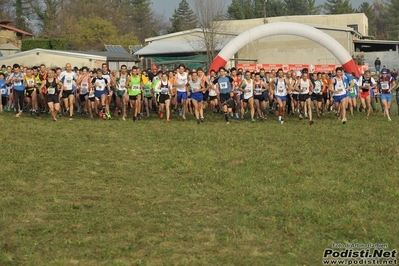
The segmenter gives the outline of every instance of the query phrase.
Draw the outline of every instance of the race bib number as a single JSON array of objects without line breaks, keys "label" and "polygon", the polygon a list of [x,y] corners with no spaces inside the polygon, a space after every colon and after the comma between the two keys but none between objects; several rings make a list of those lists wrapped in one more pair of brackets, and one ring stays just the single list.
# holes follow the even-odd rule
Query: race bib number
[{"label": "race bib number", "polygon": [[1,94],[4,95],[8,92],[7,91],[6,89],[1,89]]},{"label": "race bib number", "polygon": [[47,90],[47,93],[52,95],[55,94],[55,88],[51,87],[50,86]]},{"label": "race bib number", "polygon": [[99,91],[103,91],[104,90],[104,86],[103,85],[99,85],[98,87],[97,85],[97,90]]},{"label": "race bib number", "polygon": [[161,88],[161,93],[163,94],[167,94],[168,92],[168,88]]},{"label": "race bib number", "polygon": [[89,93],[89,97],[94,97],[94,91],[92,88]]},{"label": "race bib number", "polygon": [[223,82],[219,84],[221,89],[228,89],[228,85],[227,82]]},{"label": "race bib number", "polygon": [[237,85],[234,90],[234,93],[237,93],[235,94],[239,93],[238,85]]},{"label": "race bib number", "polygon": [[344,90],[343,85],[342,84],[338,84],[338,92],[342,93]]},{"label": "race bib number", "polygon": [[381,83],[381,89],[384,90],[389,90],[389,84],[387,83]]},{"label": "race bib number", "polygon": [[144,92],[146,95],[150,95],[151,94],[151,90],[149,89],[145,89]]},{"label": "race bib number", "polygon": [[284,85],[280,84],[278,86],[278,93],[283,93],[284,91]]},{"label": "race bib number", "polygon": [[82,83],[81,86],[81,92],[82,94],[86,94],[88,91],[88,83],[86,82],[84,83]]},{"label": "race bib number", "polygon": [[22,85],[22,81],[18,80],[17,80],[15,81],[14,82],[14,86],[21,86]]},{"label": "race bib number", "polygon": [[28,80],[28,85],[34,85],[34,80]]},{"label": "race bib number", "polygon": [[72,79],[71,78],[67,78],[65,81],[65,85],[67,86],[71,86],[72,84]]},{"label": "race bib number", "polygon": [[255,92],[257,95],[261,94],[261,88],[257,88],[256,87]]},{"label": "race bib number", "polygon": [[132,90],[139,90],[140,88],[140,86],[138,85],[133,85],[132,88]]}]

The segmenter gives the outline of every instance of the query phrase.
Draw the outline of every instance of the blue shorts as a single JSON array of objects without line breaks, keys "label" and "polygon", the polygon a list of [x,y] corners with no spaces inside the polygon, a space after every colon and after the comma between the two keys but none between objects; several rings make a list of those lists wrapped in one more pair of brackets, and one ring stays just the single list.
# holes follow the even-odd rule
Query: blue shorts
[{"label": "blue shorts", "polygon": [[185,92],[181,92],[177,91],[177,102],[180,103],[183,101],[181,100],[187,100],[187,93]]},{"label": "blue shorts", "polygon": [[380,94],[380,98],[382,100],[380,101],[385,100],[389,102],[392,102],[392,94]]},{"label": "blue shorts", "polygon": [[348,96],[346,95],[348,94],[345,94],[343,95],[337,96],[333,96],[334,103],[335,102],[339,103]]},{"label": "blue shorts", "polygon": [[201,93],[191,93],[191,99],[196,101],[198,102],[202,102],[203,100],[203,94]]},{"label": "blue shorts", "polygon": [[275,95],[276,100],[277,99],[280,99],[281,101],[286,102],[287,100],[287,96],[281,96]]},{"label": "blue shorts", "polygon": [[104,91],[95,91],[95,97],[99,99],[105,94],[105,95],[109,92],[106,90],[102,90]]}]

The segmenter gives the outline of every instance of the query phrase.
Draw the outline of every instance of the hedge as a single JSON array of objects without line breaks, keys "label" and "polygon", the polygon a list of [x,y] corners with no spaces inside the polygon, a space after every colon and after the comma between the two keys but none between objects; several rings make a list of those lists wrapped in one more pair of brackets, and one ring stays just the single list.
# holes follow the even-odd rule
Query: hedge
[{"label": "hedge", "polygon": [[66,48],[66,41],[67,40],[58,38],[56,39],[47,39],[37,38],[33,38],[31,39],[23,39],[22,42],[22,46],[20,50],[25,51],[37,48],[47,49],[60,50],[65,50]]}]

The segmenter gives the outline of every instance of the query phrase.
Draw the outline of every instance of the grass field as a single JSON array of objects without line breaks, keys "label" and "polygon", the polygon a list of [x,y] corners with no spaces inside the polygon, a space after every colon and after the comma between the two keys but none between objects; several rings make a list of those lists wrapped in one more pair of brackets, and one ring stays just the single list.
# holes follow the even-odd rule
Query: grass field
[{"label": "grass field", "polygon": [[18,119],[9,113],[0,113],[0,170],[0,265],[322,265],[323,250],[335,243],[387,243],[390,249],[399,248],[399,188],[399,140],[398,136],[399,120],[395,106],[391,123],[379,113],[375,113],[366,121],[364,113],[357,113],[343,126],[331,112],[310,127],[306,120],[299,121],[297,117],[288,117],[283,125],[279,125],[274,117],[265,122],[234,121],[229,125],[224,124],[222,116],[206,114],[205,124],[197,125],[192,116],[183,122],[174,115],[170,125],[154,117],[133,123],[116,118],[110,121],[77,117],[72,122],[62,117],[56,124],[46,115],[35,119],[26,115]]}]

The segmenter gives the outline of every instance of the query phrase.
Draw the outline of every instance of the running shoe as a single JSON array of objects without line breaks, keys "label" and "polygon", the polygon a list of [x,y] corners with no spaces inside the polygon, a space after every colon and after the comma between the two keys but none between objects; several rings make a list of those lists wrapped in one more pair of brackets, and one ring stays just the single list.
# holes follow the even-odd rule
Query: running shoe
[{"label": "running shoe", "polygon": [[226,123],[228,126],[230,124],[228,120]]},{"label": "running shoe", "polygon": [[389,117],[388,116],[388,121],[392,121],[393,120]]},{"label": "running shoe", "polygon": [[201,122],[201,120],[199,119],[197,119],[197,124],[200,124]]},{"label": "running shoe", "polygon": [[253,118],[251,118],[251,123],[254,123],[256,120]]},{"label": "running shoe", "polygon": [[22,111],[21,111],[17,113],[16,116],[17,117],[21,117],[22,115]]},{"label": "running shoe", "polygon": [[170,123],[170,119],[167,119],[166,122],[169,123]]},{"label": "running shoe", "polygon": [[136,122],[136,118],[137,117],[133,116],[133,122]]},{"label": "running shoe", "polygon": [[342,120],[342,124],[344,124],[345,126],[347,119],[345,118],[343,119]]},{"label": "running shoe", "polygon": [[99,117],[102,118],[103,116],[103,112],[101,110],[99,113]]},{"label": "running shoe", "polygon": [[312,120],[311,121],[310,119],[309,124],[311,127],[314,123],[314,121]]},{"label": "running shoe", "polygon": [[69,119],[71,122],[73,120],[72,116],[70,116]]},{"label": "running shoe", "polygon": [[201,117],[200,119],[203,124],[204,122],[204,117]]},{"label": "running shoe", "polygon": [[111,119],[111,115],[108,113],[106,113],[106,116],[109,121]]},{"label": "running shoe", "polygon": [[182,116],[183,120],[186,120],[186,116]]},{"label": "running shoe", "polygon": [[164,115],[161,111],[159,114],[159,118],[161,119],[165,116]]},{"label": "running shoe", "polygon": [[106,120],[107,118],[106,114],[103,114],[102,116],[103,120]]},{"label": "running shoe", "polygon": [[302,114],[299,115],[299,116],[300,121],[301,120],[303,119]]}]

